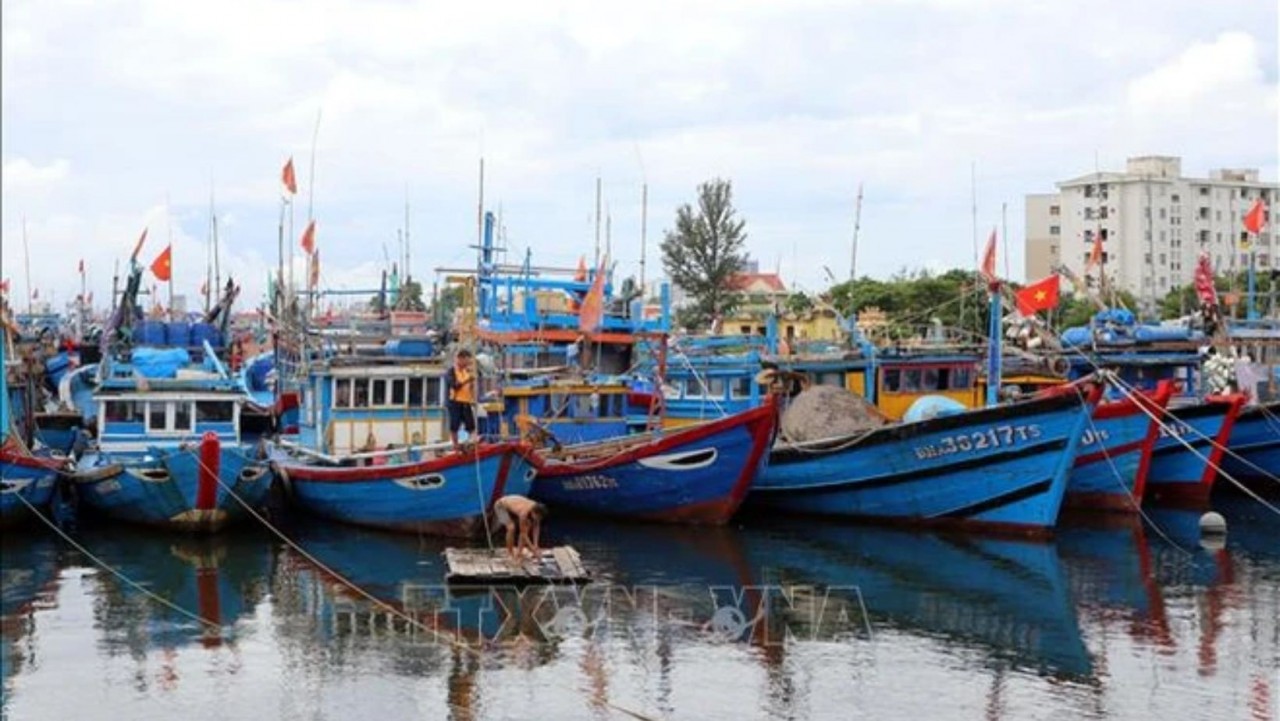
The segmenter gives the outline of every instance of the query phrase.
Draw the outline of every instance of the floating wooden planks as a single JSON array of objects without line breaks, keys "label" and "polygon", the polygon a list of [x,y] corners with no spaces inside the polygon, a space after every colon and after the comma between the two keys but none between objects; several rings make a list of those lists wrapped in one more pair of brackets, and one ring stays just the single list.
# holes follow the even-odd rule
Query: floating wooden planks
[{"label": "floating wooden planks", "polygon": [[583,566],[578,552],[570,546],[560,546],[542,550],[540,559],[524,558],[512,560],[504,548],[447,548],[444,552],[447,568],[446,581],[455,584],[508,585],[560,585],[588,583],[590,576]]}]

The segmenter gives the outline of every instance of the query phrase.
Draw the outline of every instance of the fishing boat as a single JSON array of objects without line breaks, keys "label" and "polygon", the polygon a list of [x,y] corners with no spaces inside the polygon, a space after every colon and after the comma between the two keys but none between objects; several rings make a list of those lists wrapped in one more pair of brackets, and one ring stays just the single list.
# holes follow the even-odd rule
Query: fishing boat
[{"label": "fishing boat", "polygon": [[32,453],[14,432],[8,387],[10,331],[8,320],[0,316],[0,528],[10,528],[30,519],[33,513],[41,512],[47,508],[54,494],[59,472],[67,468],[66,460]]},{"label": "fishing boat", "polygon": [[301,410],[297,435],[277,440],[272,453],[273,465],[295,505],[310,513],[345,523],[397,531],[456,537],[473,536],[484,527],[484,518],[496,500],[506,494],[528,495],[534,472],[519,442],[487,442],[481,438],[468,439],[459,449],[441,441],[445,436],[445,364],[428,343],[388,342],[378,355],[340,356],[318,359],[308,366],[306,379],[300,384]]},{"label": "fishing boat", "polygon": [[1153,452],[1159,436],[1160,425],[1152,419],[1163,412],[1174,392],[1174,383],[1165,380],[1150,394],[1137,394],[1130,398],[1119,398],[1100,403],[1096,408],[1081,441],[1080,450],[1072,469],[1067,490],[1066,505],[1071,508],[1137,512],[1143,498]]},{"label": "fishing boat", "polygon": [[229,373],[206,338],[201,365],[192,365],[186,348],[134,347],[133,325],[139,321],[136,300],[142,269],[135,263],[104,341],[105,348],[94,399],[98,437],[78,460],[73,485],[80,507],[111,519],[190,531],[214,532],[264,506],[273,479],[261,449],[243,442],[240,428],[241,412],[248,398],[242,386]]},{"label": "fishing boat", "polygon": [[799,443],[781,443],[771,451],[768,465],[752,489],[751,504],[795,512],[938,525],[962,525],[979,529],[1033,534],[1044,533],[1054,526],[1066,492],[1070,471],[1101,390],[1096,384],[1062,386],[1034,399],[907,423],[892,424],[844,436]]},{"label": "fishing boat", "polygon": [[1254,483],[1254,487],[1261,491],[1273,493],[1280,492],[1280,399],[1243,406],[1235,421],[1228,445],[1230,452],[1222,459],[1221,470],[1237,479],[1272,481],[1268,483]]},{"label": "fishing boat", "polygon": [[538,453],[534,497],[554,506],[592,514],[660,522],[714,525],[726,524],[739,508],[765,464],[768,448],[773,442],[777,407],[770,401],[763,406],[701,424],[670,431],[657,431],[595,442],[572,445]]}]

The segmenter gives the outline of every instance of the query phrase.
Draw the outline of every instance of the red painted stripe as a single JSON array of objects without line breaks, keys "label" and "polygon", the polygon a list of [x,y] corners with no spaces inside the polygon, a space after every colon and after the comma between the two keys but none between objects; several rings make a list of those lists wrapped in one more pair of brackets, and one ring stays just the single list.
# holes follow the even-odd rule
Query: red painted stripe
[{"label": "red painted stripe", "polygon": [[[1219,396],[1207,396],[1206,401],[1214,403],[1221,403],[1228,404],[1224,420],[1219,432],[1214,439],[1214,444],[1207,455],[1209,461],[1200,481],[1201,485],[1210,489],[1217,475],[1219,467],[1236,420],[1245,401],[1245,396],[1241,394],[1232,394]],[[1206,490],[1205,497],[1209,494]]]},{"label": "red painted stripe", "polygon": [[[656,440],[602,459],[578,463],[541,458],[538,467],[540,475],[545,478],[571,476],[670,452],[674,448],[686,445],[739,426],[753,426],[763,421],[772,427],[772,418],[777,412],[773,401],[769,401],[765,405],[704,424],[679,429]],[[584,444],[580,447],[590,447],[591,444]]]},{"label": "red painted stripe", "polygon": [[338,483],[371,481],[413,476],[431,473],[442,473],[464,464],[476,463],[478,454],[481,461],[496,455],[516,451],[519,445],[511,443],[484,444],[475,452],[448,454],[440,458],[433,458],[415,463],[395,465],[336,467],[328,466],[316,466],[292,462],[278,462],[279,466],[285,470],[290,478],[296,481]]},{"label": "red painted stripe", "polygon": [[202,438],[199,455],[200,466],[197,475],[198,482],[195,503],[195,508],[199,510],[212,510],[216,504],[217,491],[220,468],[220,442],[216,433],[212,431],[206,431]]},{"label": "red painted stripe", "polygon": [[1142,449],[1147,443],[1146,438],[1140,440],[1114,447],[1101,450],[1081,456],[1078,456],[1074,464],[1077,468],[1097,462],[1109,457],[1112,458],[1123,455]]}]

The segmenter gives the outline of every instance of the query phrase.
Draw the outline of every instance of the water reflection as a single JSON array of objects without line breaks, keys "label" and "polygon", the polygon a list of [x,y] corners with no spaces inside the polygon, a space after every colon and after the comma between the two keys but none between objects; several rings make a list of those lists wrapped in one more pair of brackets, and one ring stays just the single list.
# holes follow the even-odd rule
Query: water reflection
[{"label": "water reflection", "polygon": [[[678,529],[555,518],[546,540],[577,546],[596,580],[587,588],[452,590],[444,583],[443,542],[307,521],[285,527],[303,551],[258,530],[199,539],[112,527],[84,529],[79,540],[102,560],[206,623],[163,606],[47,536],[4,538],[3,707],[16,718],[163,717],[178,702],[192,719],[257,713],[288,718],[337,718],[336,707],[393,717],[616,716],[620,707],[653,716],[714,717],[961,715],[979,708],[991,718],[1033,715],[1235,717],[1274,713],[1280,605],[1280,531],[1273,515],[1248,504],[1224,509],[1231,527],[1224,547],[1202,546],[1195,512],[1153,511],[1148,522],[1072,523],[1048,543],[894,530],[810,520],[758,519],[742,529]],[[95,703],[56,691],[83,686]]]}]

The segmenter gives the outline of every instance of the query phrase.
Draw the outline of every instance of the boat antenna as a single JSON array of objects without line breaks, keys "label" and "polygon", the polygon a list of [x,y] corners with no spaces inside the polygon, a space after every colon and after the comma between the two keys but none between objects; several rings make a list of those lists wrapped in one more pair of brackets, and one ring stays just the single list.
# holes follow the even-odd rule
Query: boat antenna
[{"label": "boat antenna", "polygon": [[859,181],[855,204],[855,211],[854,226],[852,238],[851,257],[849,280],[852,281],[856,280],[857,258],[857,253],[863,197],[863,184]]}]

